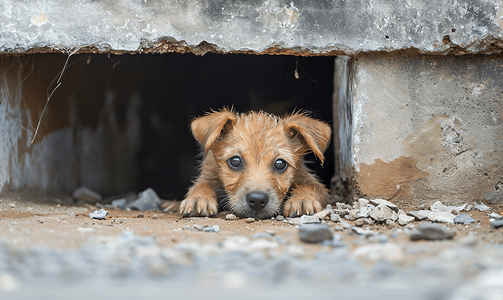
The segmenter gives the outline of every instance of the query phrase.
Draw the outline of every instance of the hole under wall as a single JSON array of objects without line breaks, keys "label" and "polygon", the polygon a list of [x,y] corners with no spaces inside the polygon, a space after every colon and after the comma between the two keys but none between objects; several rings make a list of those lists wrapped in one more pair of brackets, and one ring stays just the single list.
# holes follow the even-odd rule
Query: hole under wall
[{"label": "hole under wall", "polygon": [[[138,192],[151,186],[163,199],[182,199],[188,187],[196,174],[198,147],[188,129],[191,119],[211,110],[217,110],[225,106],[232,106],[237,111],[261,110],[280,115],[298,109],[305,109],[311,112],[313,117],[332,123],[332,105],[334,57],[310,57],[207,54],[203,56],[171,53],[167,54],[132,55],[84,54],[71,56],[57,87],[58,76],[68,57],[61,54],[39,54],[17,57],[4,57],[2,64],[4,75],[13,83],[7,83],[15,95],[11,104],[20,108],[20,124],[23,128],[16,156],[29,153],[31,161],[42,154],[44,162],[32,162],[28,168],[37,168],[38,175],[47,177],[38,184],[36,177],[25,182],[20,178],[19,187],[41,187],[47,191],[70,192],[81,184],[93,189],[106,197],[130,191]],[[323,169],[312,154],[305,159],[314,163],[308,164],[328,186],[334,171],[334,152],[332,143],[325,153],[326,161]],[[48,95],[54,92],[43,117],[38,135],[32,145],[27,142],[31,137]]]}]

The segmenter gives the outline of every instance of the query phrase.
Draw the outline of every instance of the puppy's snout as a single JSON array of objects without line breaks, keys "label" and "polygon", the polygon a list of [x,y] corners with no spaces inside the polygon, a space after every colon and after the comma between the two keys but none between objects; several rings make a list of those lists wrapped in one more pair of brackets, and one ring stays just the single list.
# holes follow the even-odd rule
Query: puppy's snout
[{"label": "puppy's snout", "polygon": [[251,208],[256,211],[259,211],[265,207],[268,202],[269,198],[267,194],[263,192],[257,191],[252,191],[246,194],[246,200],[250,208]]}]

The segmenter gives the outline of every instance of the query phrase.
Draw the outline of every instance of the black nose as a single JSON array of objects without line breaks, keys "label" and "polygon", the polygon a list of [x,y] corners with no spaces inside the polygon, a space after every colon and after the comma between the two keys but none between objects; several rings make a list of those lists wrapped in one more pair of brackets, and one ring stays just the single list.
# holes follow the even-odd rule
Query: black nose
[{"label": "black nose", "polygon": [[268,197],[266,193],[258,191],[252,191],[246,194],[246,200],[250,208],[251,208],[256,211],[263,209],[266,205],[268,201]]}]

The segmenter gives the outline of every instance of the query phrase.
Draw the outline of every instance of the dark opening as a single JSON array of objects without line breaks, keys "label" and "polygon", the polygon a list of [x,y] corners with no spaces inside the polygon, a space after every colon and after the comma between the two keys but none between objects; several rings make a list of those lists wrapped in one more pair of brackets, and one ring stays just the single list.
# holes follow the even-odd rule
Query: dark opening
[{"label": "dark opening", "polygon": [[[127,110],[131,105],[132,94],[137,95],[139,102],[137,113],[139,117],[139,145],[132,161],[121,161],[110,163],[112,172],[115,164],[129,164],[136,179],[126,187],[137,192],[151,187],[164,199],[182,199],[196,173],[198,146],[189,131],[189,123],[193,118],[211,110],[217,110],[225,106],[233,106],[236,111],[262,110],[279,115],[298,109],[305,109],[312,112],[313,117],[332,123],[332,105],[334,57],[311,57],[207,54],[203,56],[173,54],[125,55],[83,54],[72,56],[61,80],[62,85],[54,94],[49,105],[50,113],[44,121],[50,133],[52,122],[68,119],[73,105],[77,111],[78,127],[97,130],[98,124],[109,117],[102,110],[107,105],[112,105],[119,130],[131,125]],[[37,55],[33,60],[43,76],[32,76],[34,81],[42,81],[44,87],[48,87],[55,74],[60,71],[66,59],[64,55],[46,55]],[[334,171],[334,152],[332,143],[325,153],[326,159],[323,169],[313,155],[308,155],[306,160],[314,162],[310,165],[328,186]],[[122,187],[112,188],[95,184],[104,196],[127,191]],[[121,156],[120,151],[111,139],[102,138],[111,150],[109,156]],[[53,130],[67,126],[63,124],[52,124]],[[114,100],[108,104],[106,99],[112,92]],[[77,185],[86,184],[86,178],[81,178]],[[41,89],[38,93],[45,96],[46,91]]]}]

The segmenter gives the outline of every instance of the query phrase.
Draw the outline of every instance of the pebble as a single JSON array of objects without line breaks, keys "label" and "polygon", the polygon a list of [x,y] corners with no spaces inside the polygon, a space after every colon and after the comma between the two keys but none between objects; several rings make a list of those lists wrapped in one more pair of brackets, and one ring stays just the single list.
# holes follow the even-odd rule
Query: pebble
[{"label": "pebble", "polygon": [[162,202],[159,197],[156,193],[152,188],[149,188],[139,194],[137,199],[129,204],[127,207],[134,210],[144,211],[149,210],[157,210],[159,206]]},{"label": "pebble", "polygon": [[335,209],[334,212],[340,216],[343,217],[349,214],[350,210],[346,209]]},{"label": "pebble", "polygon": [[411,211],[407,214],[414,217],[417,221],[421,221],[422,220],[427,219],[432,212],[428,210],[421,210],[417,211]]},{"label": "pebble", "polygon": [[206,226],[202,228],[202,231],[205,232],[217,232],[218,234],[220,227],[219,225],[214,225],[212,226]]},{"label": "pebble", "polygon": [[491,208],[489,208],[489,207],[483,204],[478,204],[474,205],[475,209],[479,210],[480,211],[485,211]]},{"label": "pebble", "polygon": [[247,223],[251,223],[255,222],[255,219],[253,218],[248,218],[244,221]]},{"label": "pebble", "polygon": [[366,225],[374,225],[375,223],[375,221],[371,218],[362,218],[362,219]]},{"label": "pebble", "polygon": [[354,224],[356,225],[354,226],[362,227],[364,225],[364,221],[361,219],[357,219],[358,220],[355,220]]},{"label": "pebble", "polygon": [[276,222],[277,221],[281,221],[285,220],[285,217],[281,215],[279,215],[275,217]]},{"label": "pebble", "polygon": [[15,206],[15,204],[11,203],[9,203],[9,206],[12,208],[16,207]]},{"label": "pebble", "polygon": [[336,204],[336,208],[339,210],[349,210],[353,208],[349,205],[344,203],[337,202]]},{"label": "pebble", "polygon": [[93,211],[95,212],[89,213],[89,217],[93,219],[97,219],[101,220],[105,218],[108,214],[108,211],[104,210],[105,209],[102,209],[98,210]]},{"label": "pebble", "polygon": [[437,201],[431,205],[430,210],[433,212],[437,211],[446,212],[450,212],[453,210],[448,207],[440,202],[441,201]]},{"label": "pebble", "polygon": [[470,204],[466,206],[464,210],[468,212],[472,210],[473,209],[473,205]]},{"label": "pebble", "polygon": [[335,224],[333,227],[334,231],[343,231],[344,229],[344,227],[340,224]]},{"label": "pebble", "polygon": [[302,242],[311,243],[317,243],[321,242],[325,240],[331,240],[333,237],[333,235],[329,228],[324,224],[318,224],[304,224],[300,225],[299,230],[299,237]]},{"label": "pebble", "polygon": [[404,226],[408,224],[414,220],[415,220],[415,218],[411,216],[409,216],[405,214],[399,214],[398,221],[398,223],[402,226]]},{"label": "pebble", "polygon": [[499,214],[495,213],[491,213],[490,215],[489,213],[489,217],[499,220],[503,218],[503,216]]},{"label": "pebble", "polygon": [[327,217],[330,217],[331,216],[331,212],[328,210],[323,210],[319,212],[314,215],[316,217],[321,220],[323,220]]},{"label": "pebble", "polygon": [[372,236],[376,235],[376,232],[369,230],[357,227],[351,227],[351,230],[358,234],[358,235],[365,236]]},{"label": "pebble", "polygon": [[503,220],[495,220],[491,222],[491,227],[494,228],[498,228],[503,226]]},{"label": "pebble", "polygon": [[154,214],[153,216],[152,214],[152,219],[158,219],[158,215]]},{"label": "pebble", "polygon": [[362,198],[360,198],[357,203],[356,208],[361,209],[367,206],[368,203],[369,205],[369,200]]},{"label": "pebble", "polygon": [[100,194],[86,187],[82,186],[73,191],[73,196],[76,200],[81,201],[87,203],[93,204],[93,205],[102,200],[102,198]]},{"label": "pebble", "polygon": [[300,224],[315,223],[320,223],[320,219],[315,216],[308,215],[304,215],[300,217]]},{"label": "pebble", "polygon": [[204,231],[203,230],[204,227],[200,225],[194,225],[193,227],[198,230],[200,231]]},{"label": "pebble", "polygon": [[399,210],[397,206],[391,202],[383,199],[373,199],[369,201],[371,202],[370,203],[376,206],[383,205],[387,206],[388,207],[394,211],[398,213]]},{"label": "pebble", "polygon": [[117,199],[112,201],[110,205],[112,206],[110,207],[114,207],[118,208],[123,209],[125,208],[127,203],[126,201],[127,200],[123,198],[121,199]]},{"label": "pebble", "polygon": [[393,211],[391,208],[384,204],[378,204],[376,208],[374,208],[370,214],[370,218],[371,217],[375,220],[381,222],[383,222],[389,219],[392,220],[394,219]]},{"label": "pebble", "polygon": [[356,218],[367,218],[371,215],[370,214],[375,207],[372,205],[368,205],[359,209],[359,211],[356,216],[358,217]]},{"label": "pebble", "polygon": [[345,221],[341,221],[341,224],[344,229],[348,229],[352,227],[349,223]]},{"label": "pebble", "polygon": [[395,221],[390,219],[387,219],[386,222],[385,222],[388,228],[392,228],[395,227]]},{"label": "pebble", "polygon": [[414,241],[423,239],[430,240],[435,240],[452,239],[454,236],[454,231],[446,227],[446,226],[428,223],[421,223],[416,229],[412,231],[410,235],[410,239]]},{"label": "pebble", "polygon": [[437,211],[433,211],[428,217],[429,220],[433,222],[442,223],[446,223],[453,224],[455,215],[449,212]]},{"label": "pebble", "polygon": [[461,214],[457,216],[453,219],[453,220],[455,224],[462,224],[467,225],[472,223],[476,221],[469,215],[467,214]]},{"label": "pebble", "polygon": [[225,218],[227,219],[225,220],[235,220],[238,218],[233,214],[227,214]]},{"label": "pebble", "polygon": [[352,221],[356,220],[357,219],[357,215],[358,211],[357,209],[352,209],[349,213],[349,214],[345,216],[346,219]]},{"label": "pebble", "polygon": [[330,219],[333,223],[334,222],[340,223],[342,220],[340,216],[341,215],[336,214],[332,214],[330,217]]}]

